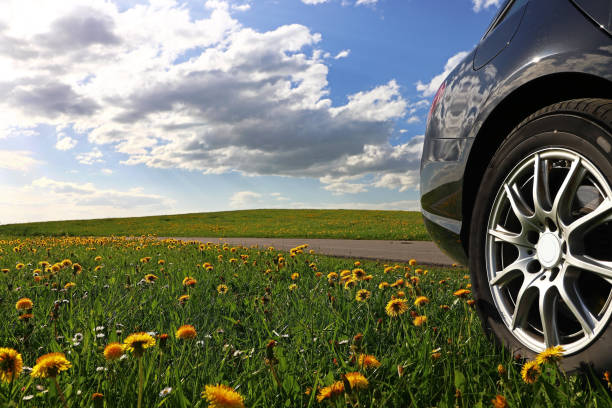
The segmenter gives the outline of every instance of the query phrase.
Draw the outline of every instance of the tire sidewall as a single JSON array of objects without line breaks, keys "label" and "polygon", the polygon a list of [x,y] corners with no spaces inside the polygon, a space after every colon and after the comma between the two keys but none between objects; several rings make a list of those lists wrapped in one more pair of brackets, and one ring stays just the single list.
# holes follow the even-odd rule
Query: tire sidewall
[{"label": "tire sidewall", "polygon": [[[612,164],[610,160],[611,155],[612,137],[609,132],[588,118],[572,114],[552,114],[538,116],[512,132],[496,152],[486,170],[476,198],[471,220],[469,255],[470,270],[476,307],[485,331],[499,343],[508,348],[515,357],[534,358],[536,354],[518,341],[504,324],[494,302],[488,282],[485,260],[485,240],[491,207],[504,180],[516,165],[531,154],[545,148],[555,147],[568,149],[580,154],[589,159],[605,177],[609,185],[612,186]],[[608,321],[606,328],[582,351],[564,358],[561,363],[564,370],[571,372],[588,365],[597,371],[603,371],[612,367],[612,355],[610,351],[612,344],[612,327]]]}]

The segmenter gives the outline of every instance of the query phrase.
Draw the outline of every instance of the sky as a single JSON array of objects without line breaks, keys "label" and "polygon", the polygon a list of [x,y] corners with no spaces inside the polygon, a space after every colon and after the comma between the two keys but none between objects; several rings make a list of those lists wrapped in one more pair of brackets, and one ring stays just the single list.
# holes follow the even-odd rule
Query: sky
[{"label": "sky", "polygon": [[501,0],[221,0],[180,1],[166,0],[64,0],[60,1],[0,0],[0,223],[154,215],[259,208],[342,208],[407,210],[418,209],[419,165],[427,116],[432,97],[445,77],[477,44],[500,5]]}]

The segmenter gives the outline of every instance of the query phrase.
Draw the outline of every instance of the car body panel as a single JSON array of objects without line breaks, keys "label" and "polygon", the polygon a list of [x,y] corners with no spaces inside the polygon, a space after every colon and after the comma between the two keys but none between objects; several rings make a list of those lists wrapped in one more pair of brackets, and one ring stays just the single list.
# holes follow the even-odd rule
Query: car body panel
[{"label": "car body panel", "polygon": [[[532,82],[551,75],[573,73],[588,74],[612,82],[612,37],[569,0],[530,0],[524,7],[523,14],[511,42],[493,57],[486,65],[475,71],[473,64],[478,52],[478,46],[447,76],[444,93],[432,111],[428,121],[421,164],[421,204],[428,229],[443,251],[462,263],[467,261],[465,245],[460,239],[465,228],[462,205],[466,166],[470,160],[478,160],[478,152],[471,151],[475,137],[491,137],[480,132],[484,123],[498,105],[516,91]],[[494,36],[495,30],[503,28],[503,21],[483,39]]]}]

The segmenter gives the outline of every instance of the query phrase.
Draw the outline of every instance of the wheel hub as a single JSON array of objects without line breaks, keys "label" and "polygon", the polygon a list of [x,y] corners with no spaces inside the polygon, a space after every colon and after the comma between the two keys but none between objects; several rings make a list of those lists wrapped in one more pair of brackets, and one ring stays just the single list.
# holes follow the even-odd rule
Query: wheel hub
[{"label": "wheel hub", "polygon": [[561,260],[562,254],[561,246],[562,247],[560,239],[553,232],[546,232],[541,235],[536,246],[537,256],[540,264],[546,268],[551,268],[557,266]]}]

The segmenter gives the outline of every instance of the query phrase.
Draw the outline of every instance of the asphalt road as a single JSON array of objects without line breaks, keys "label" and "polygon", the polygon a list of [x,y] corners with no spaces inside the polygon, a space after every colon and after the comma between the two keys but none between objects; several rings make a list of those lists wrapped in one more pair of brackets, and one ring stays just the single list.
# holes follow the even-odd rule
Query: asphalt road
[{"label": "asphalt road", "polygon": [[240,245],[249,247],[256,246],[266,248],[271,246],[280,250],[288,250],[302,244],[308,244],[309,248],[320,254],[343,257],[401,262],[407,262],[411,259],[415,259],[419,265],[428,265],[449,266],[456,262],[440,251],[434,243],[425,241],[370,240],[311,239],[267,238],[215,238],[199,237],[195,238],[179,237],[172,237],[179,240],[193,240],[204,242],[222,243],[226,242],[231,245]]}]

